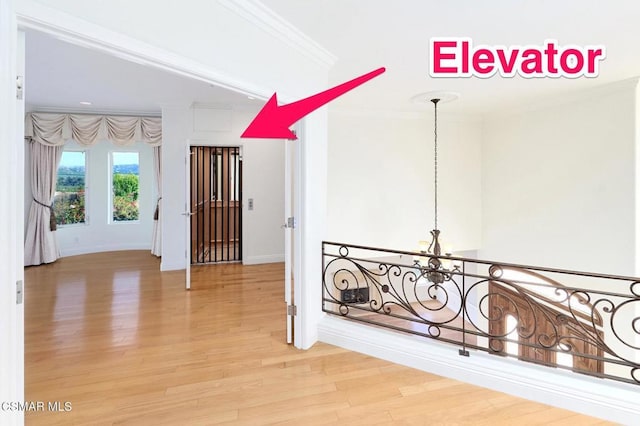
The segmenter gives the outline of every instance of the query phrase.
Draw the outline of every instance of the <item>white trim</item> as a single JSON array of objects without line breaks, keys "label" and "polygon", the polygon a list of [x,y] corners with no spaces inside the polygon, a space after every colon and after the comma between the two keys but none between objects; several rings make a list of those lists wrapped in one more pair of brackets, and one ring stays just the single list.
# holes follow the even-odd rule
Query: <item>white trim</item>
[{"label": "white trim", "polygon": [[185,271],[185,264],[184,259],[180,259],[179,261],[175,262],[171,262],[163,261],[161,257],[160,267],[160,271],[162,272],[173,271]]},{"label": "white trim", "polygon": [[[438,113],[438,118],[444,122],[452,122],[481,123],[521,114],[547,109],[552,106],[559,106],[592,100],[608,95],[617,91],[634,90],[640,81],[640,77],[635,77],[624,80],[592,87],[584,87],[571,92],[559,94],[552,94],[542,99],[516,103],[508,102],[502,106],[483,112],[459,112],[443,111]],[[344,117],[361,118],[395,119],[414,120],[431,120],[433,111],[428,109],[428,105],[408,107],[404,109],[397,109],[366,107],[350,107],[329,105],[328,109],[330,114]],[[409,100],[406,105],[410,105]]]},{"label": "white trim", "polygon": [[557,370],[491,355],[478,351],[471,351],[470,358],[458,355],[458,347],[419,337],[375,328],[336,317],[326,315],[319,324],[319,340],[337,346],[428,372],[558,407],[625,424],[637,424],[640,414],[637,386],[589,377],[562,370]]},{"label": "white trim", "polygon": [[275,254],[272,255],[249,256],[242,261],[243,265],[250,265],[270,263],[281,263],[285,261],[285,254]]},{"label": "white trim", "polygon": [[[191,157],[192,152],[189,139],[187,139],[184,149],[184,210],[183,214],[184,220],[184,237],[185,249],[184,253],[185,285],[185,290],[190,290],[191,286],[191,277],[192,249],[192,234],[193,230],[191,221],[192,193],[191,182],[192,170],[191,168],[193,164]],[[161,264],[161,271],[162,269],[162,262]]]},{"label": "white trim", "polygon": [[284,236],[285,267],[284,286],[284,299],[286,306],[286,340],[289,345],[294,343],[294,328],[295,315],[289,310],[289,306],[293,305],[292,270],[294,262],[292,262],[293,256],[292,250],[293,248],[292,239],[295,226],[289,226],[288,222],[289,218],[294,218],[292,201],[293,203],[293,159],[296,147],[293,140],[284,140],[284,161],[285,165],[284,178],[284,215],[282,219],[285,225],[282,227]]},{"label": "white trim", "polygon": [[[149,243],[133,243],[129,244],[107,244],[84,246],[75,246],[69,249],[61,250],[61,256],[65,257],[88,254],[96,253],[117,251],[134,250],[144,250],[148,251],[152,248]],[[180,268],[184,270],[184,267]]]},{"label": "white trim", "polygon": [[541,110],[548,110],[550,107],[567,105],[579,102],[585,102],[590,101],[597,102],[599,98],[606,96],[619,91],[634,90],[640,81],[640,77],[634,77],[628,79],[579,90],[573,92],[558,94],[554,94],[545,98],[515,105],[507,104],[503,107],[496,109],[485,115],[486,118],[490,118],[490,120],[499,119],[516,115],[528,113]]},{"label": "white trim", "polygon": [[[71,224],[58,224],[56,229],[70,229],[80,227],[90,226],[90,219],[89,215],[91,198],[90,190],[89,167],[89,147],[87,147],[65,143],[62,155],[66,152],[80,152],[84,153],[84,201],[85,207],[84,222]],[[62,160],[61,156],[61,163],[58,165],[57,172],[58,173]],[[29,188],[29,193],[32,196],[31,188]]]},{"label": "white trim", "polygon": [[[237,92],[263,99],[268,99],[273,93],[272,89],[259,86],[220,71],[213,71],[211,67],[189,58],[155,46],[89,22],[31,0],[22,0],[16,14],[19,27],[23,29],[31,29],[51,35],[63,41],[87,48],[129,61],[174,73],[183,76],[212,84]],[[284,101],[290,101],[286,94],[279,92],[279,100]]]},{"label": "white trim", "polygon": [[[0,191],[3,195],[3,202],[0,206],[0,232],[2,239],[0,246],[0,349],[0,401],[24,401],[24,304],[16,305],[16,282],[23,279],[24,259],[23,195],[24,191],[24,143],[19,142],[23,140],[24,102],[16,100],[16,75],[23,72],[22,64],[24,56],[24,36],[18,34],[14,12],[15,0],[0,0],[0,80],[0,139],[4,145],[3,154],[0,158]],[[24,411],[0,410],[0,425],[24,425]],[[25,94],[29,86],[25,86]]]},{"label": "white trim", "polygon": [[[304,224],[301,223],[302,213],[305,207],[300,200],[303,200],[302,183],[302,161],[303,161],[301,144],[305,143],[306,131],[306,125],[304,119],[299,122],[295,126],[298,139],[297,144],[293,158],[292,178],[293,184],[291,188],[293,200],[292,206],[293,210],[292,214],[297,223],[293,230],[293,266],[293,304],[296,306],[302,306],[302,298],[306,287],[302,285],[303,281],[302,266],[302,239]],[[301,349],[303,344],[303,320],[304,314],[300,308],[301,315],[294,315],[293,343],[296,348]]]},{"label": "white trim", "polygon": [[115,201],[114,184],[113,180],[114,176],[114,154],[127,153],[133,153],[137,154],[138,166],[138,183],[139,189],[138,200],[140,196],[142,185],[140,185],[140,149],[137,147],[121,147],[126,149],[119,149],[120,147],[114,147],[108,151],[108,196],[106,216],[108,226],[135,225],[141,224],[140,215],[141,217],[140,206],[138,204],[138,219],[134,220],[126,220],[118,221],[114,219],[114,205]]},{"label": "white trim", "polygon": [[261,2],[257,0],[218,0],[218,2],[233,12],[242,17],[257,27],[260,28],[281,41],[291,46],[301,53],[328,69],[337,61],[337,57],[305,34],[300,30],[267,7]]},{"label": "white trim", "polygon": [[196,146],[215,147],[219,147],[223,148],[226,147],[239,147],[241,156],[242,156],[245,144],[243,140],[234,141],[230,142],[219,142],[213,139],[216,138],[209,138],[199,137],[197,138],[193,138],[187,139],[187,143],[189,147]]},{"label": "white trim", "polygon": [[[427,121],[432,119],[433,115],[433,109],[429,110],[425,107],[417,107],[413,110],[387,109],[363,107],[361,108],[337,107],[329,105],[328,109],[330,114],[346,117],[356,118],[398,119],[401,120],[416,120]],[[482,118],[479,114],[439,111],[438,116],[439,121],[455,123],[465,122],[466,123],[482,123]]]},{"label": "white trim", "polygon": [[[11,195],[7,198],[13,201],[12,205],[15,216],[8,222],[16,228],[11,238],[14,244],[13,263],[17,267],[15,279],[24,281],[24,240],[25,218],[24,213],[25,199],[25,155],[26,147],[24,143],[25,125],[25,96],[23,99],[16,102],[16,109],[13,117],[16,124],[14,136],[14,163],[12,167],[14,175],[9,181],[12,185]],[[24,372],[25,368],[25,323],[24,319],[25,303],[29,295],[23,286],[23,303],[16,306],[15,329],[15,346],[16,362],[14,366],[14,373],[17,377],[16,383],[17,395],[24,398],[25,394]],[[26,41],[25,32],[17,31],[16,71],[18,75],[26,75]],[[20,424],[24,421],[24,413],[14,415]],[[24,94],[28,92],[28,83],[25,83]],[[5,149],[5,156],[13,149]]]}]

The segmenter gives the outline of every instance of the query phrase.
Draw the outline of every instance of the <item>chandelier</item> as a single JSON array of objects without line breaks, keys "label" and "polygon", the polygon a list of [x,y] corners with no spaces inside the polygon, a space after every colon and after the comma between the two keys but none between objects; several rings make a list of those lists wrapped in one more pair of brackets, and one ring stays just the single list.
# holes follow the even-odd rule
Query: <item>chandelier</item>
[{"label": "chandelier", "polygon": [[[420,252],[426,256],[415,261],[416,266],[420,267],[424,276],[431,282],[435,284],[441,284],[450,278],[452,270],[448,269],[441,259],[442,253],[442,248],[440,236],[441,232],[438,227],[438,104],[444,97],[434,97],[428,100],[434,105],[434,228],[430,231],[431,239],[430,243],[423,241],[420,242]],[[449,96],[449,101],[454,99],[458,96],[444,94]],[[455,265],[453,271],[457,270],[459,266]],[[445,253],[444,256],[450,256],[450,253]],[[422,263],[426,259],[426,264]]]}]

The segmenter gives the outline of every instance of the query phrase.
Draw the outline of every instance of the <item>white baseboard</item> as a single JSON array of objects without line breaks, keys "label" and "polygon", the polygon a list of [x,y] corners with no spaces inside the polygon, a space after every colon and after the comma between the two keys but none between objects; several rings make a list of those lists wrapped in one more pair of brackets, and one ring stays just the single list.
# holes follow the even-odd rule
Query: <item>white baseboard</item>
[{"label": "white baseboard", "polygon": [[183,262],[166,262],[163,260],[161,260],[160,265],[160,270],[161,272],[174,271],[180,270],[185,271],[185,267],[184,260],[181,261]]},{"label": "white baseboard", "polygon": [[[284,262],[285,258],[284,253],[279,255],[250,256],[242,261],[243,265],[252,265],[270,263],[277,263]],[[184,259],[177,262],[170,262],[163,259],[160,266],[160,270],[162,271],[185,270]]]},{"label": "white baseboard", "polygon": [[640,424],[640,386],[605,380],[495,356],[479,351],[472,351],[469,357],[459,356],[458,347],[433,340],[372,327],[337,317],[327,315],[319,322],[318,333],[320,341],[414,368],[554,406],[624,424]]},{"label": "white baseboard", "polygon": [[149,254],[151,255],[151,246],[146,243],[141,244],[112,244],[100,245],[84,246],[61,249],[61,257],[75,256],[78,255],[95,253],[112,251],[135,250],[149,250]]},{"label": "white baseboard", "polygon": [[285,261],[285,254],[278,254],[274,255],[250,256],[249,256],[241,262],[245,265],[263,264],[268,263],[279,263]]}]

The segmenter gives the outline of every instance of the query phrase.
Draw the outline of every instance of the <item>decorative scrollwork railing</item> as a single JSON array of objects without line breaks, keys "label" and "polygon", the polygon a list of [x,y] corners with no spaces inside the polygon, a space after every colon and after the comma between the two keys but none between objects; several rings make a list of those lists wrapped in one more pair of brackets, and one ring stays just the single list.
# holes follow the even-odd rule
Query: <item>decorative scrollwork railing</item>
[{"label": "decorative scrollwork railing", "polygon": [[379,326],[439,340],[461,346],[460,355],[469,355],[468,348],[599,377],[640,385],[640,278],[617,276],[503,263],[448,256],[438,257],[444,267],[432,269],[439,262],[428,262],[434,257],[420,253],[380,249],[362,246],[323,242],[323,312]]}]

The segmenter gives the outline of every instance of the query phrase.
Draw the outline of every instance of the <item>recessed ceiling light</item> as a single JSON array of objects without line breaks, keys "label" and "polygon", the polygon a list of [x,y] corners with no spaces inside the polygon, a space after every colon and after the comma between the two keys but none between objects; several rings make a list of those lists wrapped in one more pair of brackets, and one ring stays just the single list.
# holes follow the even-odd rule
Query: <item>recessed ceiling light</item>
[{"label": "recessed ceiling light", "polygon": [[248,96],[246,97],[250,100],[255,100],[256,98],[252,96]]},{"label": "recessed ceiling light", "polygon": [[87,101],[81,101],[79,102],[81,105],[85,105],[87,106],[92,105],[92,103]]}]

